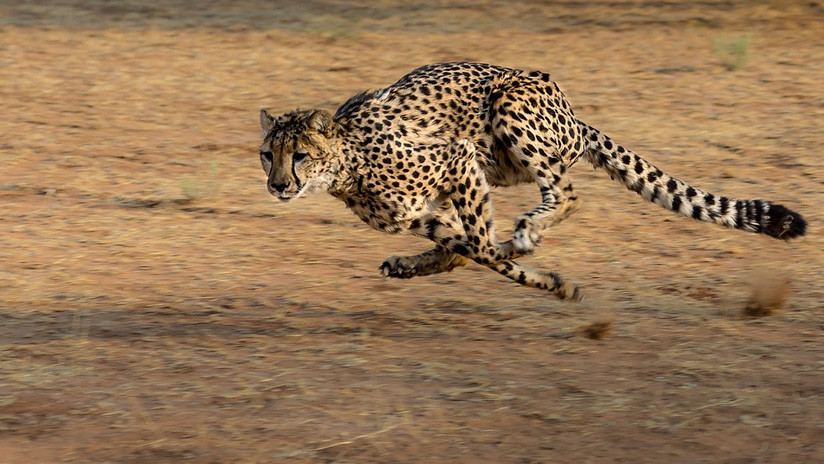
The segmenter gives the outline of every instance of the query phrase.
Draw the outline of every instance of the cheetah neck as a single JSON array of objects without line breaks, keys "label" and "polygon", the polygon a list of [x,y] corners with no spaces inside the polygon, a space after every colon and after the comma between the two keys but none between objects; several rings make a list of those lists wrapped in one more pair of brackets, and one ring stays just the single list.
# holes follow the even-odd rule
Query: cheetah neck
[{"label": "cheetah neck", "polygon": [[358,185],[356,173],[357,169],[351,161],[357,157],[352,154],[353,152],[344,141],[343,134],[336,134],[333,145],[334,158],[330,161],[328,173],[330,181],[327,192],[333,196],[339,198],[345,198],[357,193]]}]

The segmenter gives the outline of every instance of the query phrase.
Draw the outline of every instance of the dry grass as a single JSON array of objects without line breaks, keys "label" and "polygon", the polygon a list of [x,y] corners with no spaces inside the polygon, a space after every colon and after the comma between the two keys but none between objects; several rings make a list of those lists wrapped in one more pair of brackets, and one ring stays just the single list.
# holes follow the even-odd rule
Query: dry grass
[{"label": "dry grass", "polygon": [[[418,64],[463,57],[552,71],[582,117],[674,174],[707,189],[736,196],[774,199],[805,213],[812,230],[822,221],[821,160],[822,12],[804,3],[778,9],[742,1],[709,8],[705,2],[326,2],[179,2],[92,1],[7,4],[0,16],[0,134],[0,160],[0,460],[3,464],[66,463],[473,462],[821,462],[824,439],[822,372],[824,241],[816,234],[790,245],[669,216],[582,165],[571,171],[585,207],[548,236],[528,264],[562,273],[610,313],[554,300],[473,265],[426,279],[382,280],[375,268],[387,254],[423,251],[425,242],[371,232],[333,199],[315,198],[293,205],[275,204],[266,194],[256,154],[258,109],[333,108],[357,90],[385,85]],[[745,70],[732,74],[720,68],[707,37],[734,30],[752,30],[759,50]],[[739,310],[750,296],[750,269],[783,269],[793,274],[792,289],[752,295],[762,308],[784,303],[772,316],[742,321]],[[535,187],[493,192],[502,228],[539,200]]]}]

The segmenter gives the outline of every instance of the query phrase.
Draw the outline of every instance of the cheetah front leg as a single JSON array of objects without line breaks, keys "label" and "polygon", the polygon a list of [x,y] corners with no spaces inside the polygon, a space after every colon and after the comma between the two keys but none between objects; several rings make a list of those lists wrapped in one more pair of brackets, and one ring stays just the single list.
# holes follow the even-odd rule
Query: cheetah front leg
[{"label": "cheetah front leg", "polygon": [[475,149],[474,144],[463,138],[450,146],[450,162],[447,168],[448,174],[446,179],[447,187],[445,193],[452,204],[464,233],[463,243],[456,240],[441,244],[449,249],[482,265],[486,265],[516,258],[526,253],[516,247],[513,241],[498,242],[494,229],[494,222],[492,216],[492,205],[488,183],[475,157]]},{"label": "cheetah front leg", "polygon": [[396,227],[405,229],[410,233],[428,238],[449,251],[470,259],[480,264],[485,265],[516,258],[522,255],[515,247],[512,241],[499,243],[494,233],[489,186],[475,158],[475,146],[466,139],[461,139],[444,148],[448,151],[447,161],[444,167],[437,199],[431,198],[434,202],[442,203],[441,209],[417,219],[404,221],[395,224]]},{"label": "cheetah front leg", "polygon": [[453,208],[450,204],[443,203],[426,217],[416,220],[411,220],[406,224],[407,232],[416,235],[428,238],[437,243],[434,248],[418,255],[406,256],[389,256],[378,268],[384,276],[395,278],[410,278],[418,276],[425,276],[443,272],[449,272],[457,267],[464,266],[470,261],[440,244],[439,240],[453,241],[458,240],[463,240],[462,234],[456,232],[461,226]]},{"label": "cheetah front leg", "polygon": [[436,245],[434,248],[418,255],[408,256],[393,256],[389,257],[383,262],[379,268],[382,274],[387,277],[398,278],[410,278],[418,276],[425,276],[439,273],[452,271],[454,268],[464,266],[469,262],[467,258],[452,252],[440,245]]}]

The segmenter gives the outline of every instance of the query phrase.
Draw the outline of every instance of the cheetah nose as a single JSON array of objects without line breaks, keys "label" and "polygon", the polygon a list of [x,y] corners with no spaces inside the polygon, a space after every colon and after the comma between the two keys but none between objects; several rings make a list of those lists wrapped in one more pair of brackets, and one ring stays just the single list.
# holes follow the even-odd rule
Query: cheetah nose
[{"label": "cheetah nose", "polygon": [[270,191],[278,191],[276,192],[281,193],[284,191],[290,186],[290,182],[288,181],[284,183],[277,183],[273,181],[273,182],[270,183]]}]

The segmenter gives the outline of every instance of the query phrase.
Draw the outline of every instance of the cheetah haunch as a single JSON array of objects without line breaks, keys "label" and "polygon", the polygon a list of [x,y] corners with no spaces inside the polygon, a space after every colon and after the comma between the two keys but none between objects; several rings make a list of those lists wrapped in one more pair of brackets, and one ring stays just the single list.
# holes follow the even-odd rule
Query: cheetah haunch
[{"label": "cheetah haunch", "polygon": [[[526,71],[476,63],[444,63],[417,68],[386,89],[358,94],[342,105],[333,116],[324,110],[296,111],[274,118],[263,109],[260,116],[263,140],[259,153],[270,193],[284,202],[322,190],[344,201],[351,210],[373,228],[389,233],[406,232],[432,240],[436,247],[416,256],[394,256],[386,259],[379,269],[387,277],[407,278],[449,271],[472,260],[521,284],[550,291],[560,298],[581,299],[577,287],[565,282],[557,273],[537,271],[520,265],[513,259],[532,253],[545,230],[577,210],[579,202],[566,171],[582,157],[647,200],[685,216],[786,240],[806,234],[806,223],[802,216],[780,205],[762,200],[736,200],[697,189],[663,172],[596,129],[578,120],[558,87],[545,72]],[[489,186],[510,186],[526,182],[537,182],[542,202],[516,219],[513,238],[499,243],[494,230]]]}]

